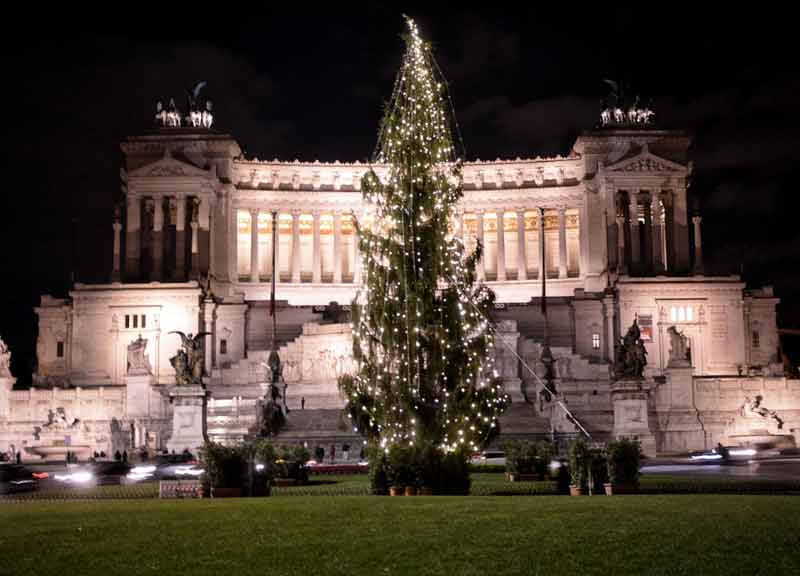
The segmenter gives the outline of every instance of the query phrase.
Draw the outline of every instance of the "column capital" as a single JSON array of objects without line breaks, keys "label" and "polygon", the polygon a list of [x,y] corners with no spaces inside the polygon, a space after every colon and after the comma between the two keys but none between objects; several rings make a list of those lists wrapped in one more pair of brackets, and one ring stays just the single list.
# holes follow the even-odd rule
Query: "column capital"
[{"label": "column capital", "polygon": [[249,208],[248,210],[252,217],[257,217],[260,211],[258,208]]},{"label": "column capital", "polygon": [[119,232],[122,230],[122,225],[119,221],[115,221],[112,223],[112,227],[114,231],[118,233]]},{"label": "column capital", "polygon": [[302,213],[302,210],[296,208],[291,210],[291,213],[293,217],[293,219],[298,219]]},{"label": "column capital", "polygon": [[692,222],[695,226],[699,225],[702,221],[702,217],[698,215],[696,215],[692,217]]}]

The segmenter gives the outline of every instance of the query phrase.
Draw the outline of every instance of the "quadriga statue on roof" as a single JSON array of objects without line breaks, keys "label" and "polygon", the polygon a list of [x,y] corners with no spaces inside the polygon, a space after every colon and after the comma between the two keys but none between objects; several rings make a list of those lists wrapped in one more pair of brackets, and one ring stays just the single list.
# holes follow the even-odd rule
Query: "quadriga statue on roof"
[{"label": "quadriga statue on roof", "polygon": [[179,386],[186,386],[193,385],[202,386],[203,366],[203,341],[205,336],[211,333],[205,332],[199,333],[195,336],[178,331],[172,331],[168,334],[178,334],[181,338],[182,342],[181,349],[169,360],[176,372],[176,384]]}]

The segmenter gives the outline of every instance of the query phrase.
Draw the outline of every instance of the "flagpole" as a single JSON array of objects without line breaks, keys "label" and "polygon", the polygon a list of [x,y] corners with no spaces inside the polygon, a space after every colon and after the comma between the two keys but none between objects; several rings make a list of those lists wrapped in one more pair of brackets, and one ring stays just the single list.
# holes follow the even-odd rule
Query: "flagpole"
[{"label": "flagpole", "polygon": [[545,369],[545,378],[546,396],[549,402],[549,395],[555,392],[553,384],[553,357],[550,349],[549,326],[547,310],[546,291],[546,281],[547,269],[545,239],[545,211],[544,207],[539,207],[540,247],[540,261],[541,263],[539,272],[541,280],[541,310],[544,321],[544,339],[541,356],[541,360]]},{"label": "flagpole", "polygon": [[270,314],[272,318],[272,335],[271,350],[276,351],[276,312],[275,307],[276,285],[276,280],[279,273],[277,262],[277,250],[276,250],[278,238],[278,215],[276,210],[272,210],[272,265],[271,284],[270,307]]}]

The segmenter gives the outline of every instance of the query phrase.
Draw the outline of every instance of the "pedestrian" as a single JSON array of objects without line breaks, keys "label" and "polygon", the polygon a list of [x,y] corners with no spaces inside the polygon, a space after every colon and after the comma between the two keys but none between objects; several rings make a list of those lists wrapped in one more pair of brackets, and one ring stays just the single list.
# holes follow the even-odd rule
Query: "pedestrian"
[{"label": "pedestrian", "polygon": [[336,451],[335,444],[332,444],[331,447],[331,463],[333,464],[335,460],[335,453]]},{"label": "pedestrian", "polygon": [[302,397],[301,398],[301,410],[304,410],[305,400],[304,396]]},{"label": "pedestrian", "polygon": [[17,451],[16,456],[16,462],[17,464],[21,464],[21,452],[19,451]]},{"label": "pedestrian", "polygon": [[342,448],[343,454],[343,459],[344,461],[348,461],[349,457],[349,444],[343,444]]},{"label": "pedestrian", "polygon": [[122,461],[126,463],[128,462],[128,455],[127,450],[124,450],[122,456]]}]

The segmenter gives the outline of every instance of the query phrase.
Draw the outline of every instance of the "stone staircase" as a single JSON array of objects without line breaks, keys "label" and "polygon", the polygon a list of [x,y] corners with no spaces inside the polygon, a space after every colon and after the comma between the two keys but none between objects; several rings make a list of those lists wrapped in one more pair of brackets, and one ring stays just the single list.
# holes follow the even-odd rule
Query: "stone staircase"
[{"label": "stone staircase", "polygon": [[279,439],[291,441],[313,441],[350,440],[351,443],[360,442],[360,436],[352,431],[347,422],[347,418],[337,409],[320,409],[298,410],[294,409],[289,412],[286,425],[279,435]]}]

